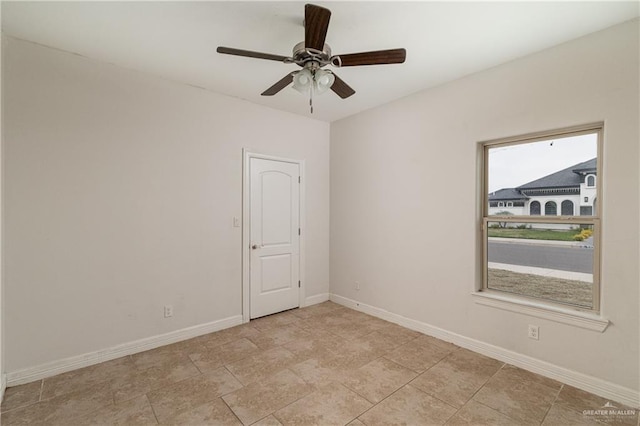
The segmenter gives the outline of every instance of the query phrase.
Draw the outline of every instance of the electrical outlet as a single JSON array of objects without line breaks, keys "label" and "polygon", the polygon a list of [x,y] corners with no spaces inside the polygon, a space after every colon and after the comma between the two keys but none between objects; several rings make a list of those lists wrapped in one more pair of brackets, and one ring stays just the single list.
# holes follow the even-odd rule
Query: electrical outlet
[{"label": "electrical outlet", "polygon": [[528,328],[528,337],[535,340],[539,340],[539,326],[535,325],[529,325]]},{"label": "electrical outlet", "polygon": [[360,289],[360,283],[359,281],[355,281],[355,289],[359,291]]},{"label": "electrical outlet", "polygon": [[171,305],[165,305],[164,308],[164,317],[167,318],[172,317],[173,315],[173,306]]}]

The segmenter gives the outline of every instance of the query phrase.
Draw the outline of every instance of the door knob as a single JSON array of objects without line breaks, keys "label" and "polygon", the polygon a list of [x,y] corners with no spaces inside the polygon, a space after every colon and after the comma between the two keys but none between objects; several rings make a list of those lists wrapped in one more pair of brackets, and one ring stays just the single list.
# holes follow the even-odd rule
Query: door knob
[{"label": "door knob", "polygon": [[256,244],[254,244],[250,247],[254,250],[258,248],[258,245]]}]

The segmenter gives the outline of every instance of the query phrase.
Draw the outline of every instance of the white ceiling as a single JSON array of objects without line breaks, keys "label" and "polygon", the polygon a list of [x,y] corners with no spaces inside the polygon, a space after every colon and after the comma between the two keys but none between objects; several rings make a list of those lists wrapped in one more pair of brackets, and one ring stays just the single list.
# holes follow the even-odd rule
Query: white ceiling
[{"label": "white ceiling", "polygon": [[333,11],[326,40],[335,54],[403,47],[408,50],[405,64],[334,69],[338,75],[356,90],[356,94],[344,101],[330,91],[314,100],[314,115],[309,114],[308,99],[289,87],[272,97],[261,97],[260,93],[298,66],[271,61],[216,54],[215,49],[219,45],[289,56],[294,45],[304,39],[303,17],[304,2],[178,2],[2,2],[2,29],[5,34],[83,55],[87,57],[186,83],[270,107],[327,121],[333,121],[402,97],[570,40],[639,16],[639,2],[315,2]]}]

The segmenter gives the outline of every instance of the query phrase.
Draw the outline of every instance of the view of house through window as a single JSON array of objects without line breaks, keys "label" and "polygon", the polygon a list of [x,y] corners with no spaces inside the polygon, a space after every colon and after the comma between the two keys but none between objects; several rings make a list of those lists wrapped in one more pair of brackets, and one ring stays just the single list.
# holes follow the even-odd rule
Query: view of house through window
[{"label": "view of house through window", "polygon": [[485,260],[483,289],[505,292],[595,311],[599,310],[599,249],[598,244],[599,220],[597,207],[598,193],[601,178],[598,174],[598,153],[602,130],[600,125],[569,131],[562,131],[544,136],[489,142],[484,145],[485,183],[487,187],[484,211]]}]

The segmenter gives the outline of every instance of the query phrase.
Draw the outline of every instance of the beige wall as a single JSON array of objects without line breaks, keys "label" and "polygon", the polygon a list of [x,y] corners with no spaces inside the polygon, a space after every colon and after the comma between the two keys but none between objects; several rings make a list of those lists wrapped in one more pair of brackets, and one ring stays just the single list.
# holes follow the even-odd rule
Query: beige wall
[{"label": "beige wall", "polygon": [[[242,148],[248,148],[255,152],[306,160],[306,276],[307,296],[329,292],[329,124],[278,111],[14,39],[8,38],[3,50],[5,185],[6,226],[5,241],[6,281],[6,369],[10,372],[241,314],[241,228],[232,228],[232,217],[242,217]],[[174,318],[163,318],[163,305],[174,305]]]},{"label": "beige wall", "polygon": [[[4,309],[4,299],[3,295],[4,291],[3,267],[2,269],[3,261],[2,243],[0,243],[0,403],[3,399],[5,386],[4,349],[4,323],[3,319],[5,310]],[[3,213],[3,191],[2,166],[3,162],[2,153],[3,149],[2,138],[3,131],[2,118],[2,102],[0,102],[0,242],[2,241]],[[2,79],[2,49],[4,42],[4,37],[0,32],[0,82]],[[2,86],[0,83],[0,99],[2,99]],[[0,23],[1,21],[1,11],[0,13]]]},{"label": "beige wall", "polygon": [[[331,289],[333,293],[465,336],[636,390],[639,384],[639,313],[638,181],[639,157],[638,24],[636,20],[408,97],[331,124]],[[602,253],[602,312],[612,323],[605,333],[600,333],[476,304],[471,294],[480,280],[480,253],[476,243],[479,227],[478,204],[478,142],[497,138],[588,123],[605,120]],[[540,341],[527,339],[527,323],[540,325]],[[355,290],[355,280],[360,281],[361,290]]]}]

